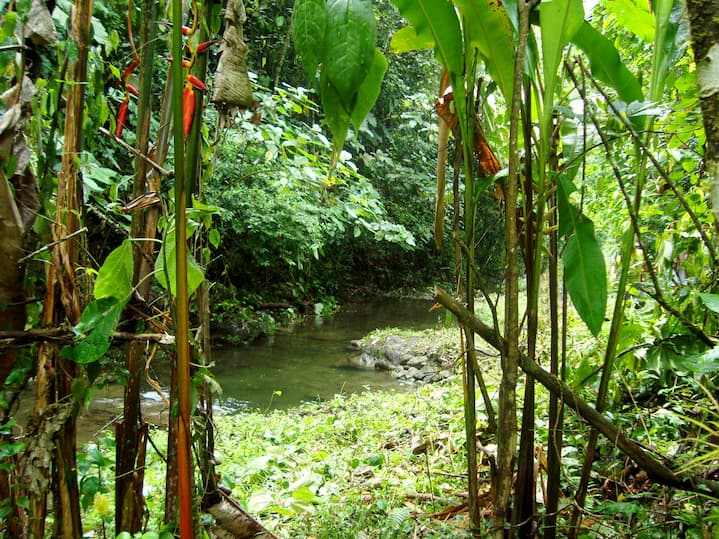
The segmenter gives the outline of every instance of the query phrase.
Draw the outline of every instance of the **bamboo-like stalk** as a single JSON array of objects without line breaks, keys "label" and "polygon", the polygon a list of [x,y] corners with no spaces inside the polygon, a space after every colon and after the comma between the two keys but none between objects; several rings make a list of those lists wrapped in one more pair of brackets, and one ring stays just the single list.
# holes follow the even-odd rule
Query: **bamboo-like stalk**
[{"label": "bamboo-like stalk", "polygon": [[[144,365],[144,353],[145,347],[141,341],[130,341],[126,348],[125,363],[128,375],[124,391],[123,418],[116,425],[115,532],[125,531],[135,533],[141,530],[144,510],[144,500],[142,494],[144,479],[144,461],[146,437],[140,411],[140,391]],[[157,3],[151,0],[143,0],[140,27],[140,95],[138,99],[138,117],[136,133],[136,151],[133,198],[141,197],[148,189],[146,179],[150,164],[144,157],[149,151],[151,103],[154,67]],[[133,250],[134,267],[133,283],[141,297],[147,297],[151,281],[147,278],[153,269],[151,265],[152,259],[146,252],[145,242],[134,243]],[[151,221],[148,227],[145,219],[147,212],[136,211],[132,213],[131,234],[132,238],[155,238],[156,226]],[[128,12],[128,24],[132,23]]]},{"label": "bamboo-like stalk", "polygon": [[[557,534],[557,521],[561,483],[561,453],[563,441],[563,403],[557,394],[551,393],[549,397],[549,410],[547,456],[547,491],[545,503],[546,513],[543,526],[545,539],[554,539]],[[556,190],[556,178],[554,178],[550,187],[552,194],[549,199],[550,210],[548,216],[548,223],[550,228],[549,241],[550,254],[548,267],[549,285],[550,331],[550,373],[564,381],[563,373],[560,373],[559,362],[560,349],[559,306],[559,251],[557,226],[558,222],[558,216]],[[555,125],[553,132],[554,143],[552,145],[553,150],[550,156],[550,166],[552,170],[559,170],[559,159],[557,154],[558,142],[558,130]]]},{"label": "bamboo-like stalk", "polygon": [[187,276],[187,231],[186,212],[187,188],[185,174],[183,119],[183,86],[181,82],[184,78],[182,58],[182,0],[172,0],[172,76],[173,80],[172,97],[175,181],[176,294],[175,301],[175,322],[177,357],[175,368],[177,376],[178,428],[177,439],[178,499],[178,516],[181,539],[192,539],[194,530],[190,417],[190,387],[189,300]]},{"label": "bamboo-like stalk", "polygon": [[519,2],[519,35],[514,73],[513,96],[510,111],[509,171],[505,193],[506,210],[505,235],[506,257],[505,284],[505,331],[506,345],[501,348],[502,377],[500,381],[497,446],[497,462],[493,516],[493,532],[496,539],[504,539],[508,505],[512,484],[514,457],[516,453],[516,392],[519,356],[519,307],[518,303],[519,263],[519,240],[517,226],[517,198],[520,167],[518,147],[519,143],[519,120],[522,97],[523,68],[529,30],[529,15],[530,5],[525,2]]}]

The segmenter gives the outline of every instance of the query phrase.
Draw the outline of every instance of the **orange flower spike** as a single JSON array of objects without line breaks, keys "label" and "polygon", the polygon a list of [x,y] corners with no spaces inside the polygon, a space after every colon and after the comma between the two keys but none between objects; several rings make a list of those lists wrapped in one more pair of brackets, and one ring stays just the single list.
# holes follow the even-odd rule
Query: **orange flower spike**
[{"label": "orange flower spike", "polygon": [[185,138],[189,135],[192,125],[195,107],[195,97],[193,87],[190,83],[185,85],[183,93],[183,130]]},{"label": "orange flower spike", "polygon": [[116,125],[116,129],[115,136],[119,138],[121,136],[125,122],[127,117],[128,111],[129,98],[125,97],[120,106],[118,113]]},{"label": "orange flower spike", "polygon": [[128,83],[126,84],[126,88],[128,92],[136,97],[139,97],[139,91],[132,85]]},{"label": "orange flower spike", "polygon": [[208,89],[205,83],[194,75],[189,74],[187,78],[188,82],[195,88],[201,91],[206,92]]},{"label": "orange flower spike", "polygon": [[198,45],[196,51],[197,54],[201,54],[205,52],[209,47],[216,43],[220,40],[209,40],[211,41],[206,41]]}]

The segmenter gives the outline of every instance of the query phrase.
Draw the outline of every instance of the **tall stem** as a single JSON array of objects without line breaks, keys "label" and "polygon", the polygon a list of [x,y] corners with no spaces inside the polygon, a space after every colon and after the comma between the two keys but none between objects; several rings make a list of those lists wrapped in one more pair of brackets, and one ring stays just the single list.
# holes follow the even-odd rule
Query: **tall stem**
[{"label": "tall stem", "polygon": [[177,446],[179,517],[180,538],[185,539],[193,538],[193,508],[190,417],[190,363],[187,267],[186,184],[184,154],[183,113],[183,86],[181,82],[184,78],[182,63],[182,0],[172,0],[172,60],[173,86],[172,91],[173,113],[175,192],[176,279],[175,318],[177,353],[176,365],[178,385],[178,435]]}]

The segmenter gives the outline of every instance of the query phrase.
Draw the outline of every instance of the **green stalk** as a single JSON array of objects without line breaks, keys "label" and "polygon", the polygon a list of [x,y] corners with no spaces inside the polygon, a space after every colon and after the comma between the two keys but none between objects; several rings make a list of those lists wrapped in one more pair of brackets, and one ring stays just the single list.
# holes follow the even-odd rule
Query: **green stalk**
[{"label": "green stalk", "polygon": [[176,366],[178,385],[178,442],[177,440],[179,518],[180,538],[189,539],[193,537],[193,510],[192,477],[190,450],[190,373],[189,322],[187,269],[186,183],[185,174],[183,119],[183,86],[180,81],[184,80],[182,61],[182,0],[172,0],[172,71],[173,85],[172,89],[175,189],[176,274],[175,323],[177,354]]},{"label": "green stalk", "polygon": [[522,98],[523,69],[529,31],[529,11],[531,6],[525,2],[519,2],[519,33],[517,51],[515,59],[513,93],[510,112],[509,168],[505,198],[506,205],[505,232],[506,258],[505,283],[505,345],[501,350],[502,375],[499,392],[499,413],[497,443],[497,464],[493,520],[493,531],[495,539],[504,539],[508,505],[512,485],[513,463],[516,450],[516,390],[519,360],[519,259],[518,255],[519,243],[517,219],[518,180],[520,172],[519,149],[519,121]]}]

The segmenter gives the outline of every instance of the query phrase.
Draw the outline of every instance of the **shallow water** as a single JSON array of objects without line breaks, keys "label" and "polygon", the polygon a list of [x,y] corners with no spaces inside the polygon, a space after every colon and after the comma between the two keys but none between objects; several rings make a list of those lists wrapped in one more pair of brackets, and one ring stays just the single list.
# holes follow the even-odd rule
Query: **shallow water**
[{"label": "shallow water", "polygon": [[[295,407],[302,403],[328,399],[337,394],[350,394],[368,390],[404,391],[411,386],[392,377],[385,372],[357,367],[349,359],[358,353],[350,349],[350,341],[361,338],[374,329],[392,327],[407,329],[422,329],[440,326],[445,318],[441,312],[428,313],[432,300],[384,299],[346,305],[341,311],[326,319],[318,318],[250,345],[213,349],[214,376],[222,388],[222,395],[217,399],[216,408],[227,413],[237,413],[249,409],[269,410]],[[78,424],[78,439],[81,443],[91,440],[121,417],[123,404],[123,385],[111,384],[94,390],[90,407],[82,411]],[[142,417],[153,425],[166,426],[168,417],[168,407],[158,394],[147,384],[142,393]],[[20,433],[30,412],[34,390],[29,387],[21,400],[20,409],[15,415]],[[153,363],[153,374],[164,388],[169,384],[169,369],[158,356]]]},{"label": "shallow water", "polygon": [[349,306],[328,319],[315,319],[289,332],[282,332],[253,345],[214,350],[212,358],[216,366],[213,371],[223,390],[220,407],[230,412],[248,408],[284,408],[296,406],[302,402],[328,399],[339,393],[356,393],[365,389],[380,390],[402,389],[407,386],[384,372],[356,367],[350,363],[349,358],[357,353],[349,349],[350,341],[361,338],[374,329],[388,327],[399,327],[405,329],[421,329],[439,326],[443,320],[442,313],[429,313],[428,309],[433,303],[428,300],[382,299]]}]

